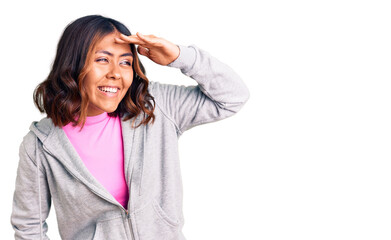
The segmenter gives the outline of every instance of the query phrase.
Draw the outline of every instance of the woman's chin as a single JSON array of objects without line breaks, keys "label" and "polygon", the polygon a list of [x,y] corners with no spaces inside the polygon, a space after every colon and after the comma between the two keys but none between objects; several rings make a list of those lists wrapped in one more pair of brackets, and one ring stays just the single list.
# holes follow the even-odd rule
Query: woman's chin
[{"label": "woman's chin", "polygon": [[119,105],[112,105],[114,106],[110,106],[100,107],[96,106],[88,109],[87,117],[88,116],[92,116],[102,114],[104,112],[110,113],[115,112],[118,106]]},{"label": "woman's chin", "polygon": [[102,109],[104,112],[111,113],[116,111],[118,107],[118,105],[108,108]]}]

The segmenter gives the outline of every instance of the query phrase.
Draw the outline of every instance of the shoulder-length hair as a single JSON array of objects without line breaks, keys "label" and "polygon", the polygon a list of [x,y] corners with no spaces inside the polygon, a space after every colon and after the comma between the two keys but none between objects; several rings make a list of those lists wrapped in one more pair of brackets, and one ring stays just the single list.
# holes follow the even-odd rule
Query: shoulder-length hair
[{"label": "shoulder-length hair", "polygon": [[[132,35],[127,27],[116,20],[98,15],[89,15],[75,20],[66,27],[58,43],[56,56],[50,72],[47,78],[35,88],[33,96],[35,105],[41,113],[46,113],[48,118],[52,120],[55,126],[61,127],[73,122],[73,126],[80,125],[83,129],[87,115],[87,110],[89,102],[87,94],[82,86],[83,82],[88,70],[97,42],[107,35],[116,31],[128,36]],[[129,45],[133,54],[133,81],[126,94],[119,104],[116,110],[108,115],[114,117],[118,116],[122,118],[126,114],[125,121],[133,118],[132,127],[134,127],[135,120],[138,115],[144,114],[144,118],[136,128],[142,124],[147,125],[150,121],[154,122],[155,118],[153,112],[155,108],[155,101],[148,91],[148,86],[149,82],[145,74],[145,70],[138,57],[134,43]]]}]

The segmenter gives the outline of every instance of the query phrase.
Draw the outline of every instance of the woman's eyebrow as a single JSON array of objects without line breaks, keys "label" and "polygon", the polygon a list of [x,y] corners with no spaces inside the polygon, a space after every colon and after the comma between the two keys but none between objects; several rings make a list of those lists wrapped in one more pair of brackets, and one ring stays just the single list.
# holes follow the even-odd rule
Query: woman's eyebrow
[{"label": "woman's eyebrow", "polygon": [[[97,53],[101,53],[106,54],[110,56],[112,56],[114,55],[110,52],[105,50],[102,50],[94,52]],[[120,57],[129,56],[133,57],[133,55],[130,51],[129,53],[125,53],[121,55],[120,56]]]}]

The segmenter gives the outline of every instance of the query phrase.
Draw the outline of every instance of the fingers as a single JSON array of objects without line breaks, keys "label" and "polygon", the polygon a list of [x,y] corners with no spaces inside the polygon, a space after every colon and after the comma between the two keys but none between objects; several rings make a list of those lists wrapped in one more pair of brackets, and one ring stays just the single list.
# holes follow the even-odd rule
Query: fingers
[{"label": "fingers", "polygon": [[141,55],[148,57],[149,55],[149,50],[146,48],[139,45],[137,48],[138,53]]},{"label": "fingers", "polygon": [[141,33],[137,32],[136,34],[139,39],[146,43],[152,44],[153,45],[157,43],[157,38],[153,35],[142,35]]},{"label": "fingers", "polygon": [[121,34],[120,33],[120,38],[115,38],[115,42],[120,43],[127,43],[141,45],[145,44],[145,42],[141,40],[138,36],[134,35],[128,36]]},{"label": "fingers", "polygon": [[149,54],[149,50],[147,47],[151,45],[146,42],[149,42],[149,38],[137,33],[137,35],[135,35],[127,36],[122,34],[121,33],[120,38],[115,38],[115,42],[117,43],[124,44],[136,44],[138,45],[137,50],[138,53],[144,56],[147,56],[147,58]]},{"label": "fingers", "polygon": [[149,47],[156,46],[160,46],[159,38],[153,35],[144,35],[138,32],[137,31],[136,35],[127,36],[123,34],[120,34],[120,38],[115,38],[115,41],[118,43],[128,43],[140,45],[144,47],[151,48]]}]

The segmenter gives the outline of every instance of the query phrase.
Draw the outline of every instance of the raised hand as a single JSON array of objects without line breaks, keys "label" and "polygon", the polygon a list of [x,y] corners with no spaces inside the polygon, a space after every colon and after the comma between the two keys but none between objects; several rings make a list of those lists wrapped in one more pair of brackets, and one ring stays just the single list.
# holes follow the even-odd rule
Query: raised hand
[{"label": "raised hand", "polygon": [[162,38],[157,37],[153,35],[143,35],[139,33],[135,35],[127,36],[120,33],[120,38],[115,38],[116,43],[129,43],[138,45],[137,49],[138,53],[149,58],[154,62],[161,65],[167,65],[175,60],[179,55],[180,50],[178,46]]}]

